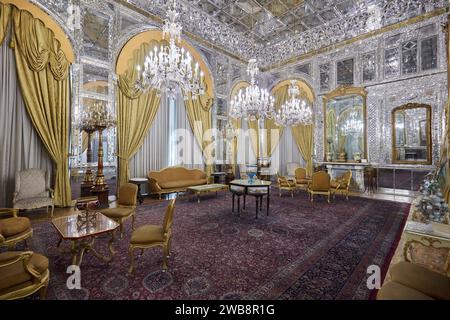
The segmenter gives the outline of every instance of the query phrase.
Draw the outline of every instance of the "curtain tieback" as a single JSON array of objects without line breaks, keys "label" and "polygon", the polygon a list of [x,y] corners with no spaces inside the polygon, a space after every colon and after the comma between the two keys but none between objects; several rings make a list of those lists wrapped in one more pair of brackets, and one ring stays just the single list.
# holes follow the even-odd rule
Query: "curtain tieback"
[{"label": "curtain tieback", "polygon": [[121,160],[130,161],[131,158],[126,156],[120,155],[122,154],[117,154],[116,156]]}]

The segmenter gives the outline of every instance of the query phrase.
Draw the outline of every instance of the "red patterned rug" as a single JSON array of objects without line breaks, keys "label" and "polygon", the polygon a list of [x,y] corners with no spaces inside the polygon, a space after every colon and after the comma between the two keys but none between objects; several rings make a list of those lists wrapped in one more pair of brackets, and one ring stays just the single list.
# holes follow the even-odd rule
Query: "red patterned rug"
[{"label": "red patterned rug", "polygon": [[[239,217],[231,212],[231,195],[222,191],[217,198],[213,195],[204,197],[200,204],[186,196],[177,200],[173,228],[172,255],[169,262],[169,271],[164,273],[160,271],[162,256],[160,248],[146,250],[143,256],[137,259],[137,269],[133,275],[126,275],[129,264],[127,249],[131,229],[130,221],[126,221],[126,236],[121,240],[116,240],[115,247],[118,253],[112,262],[106,263],[87,253],[81,267],[82,290],[68,290],[66,286],[67,277],[66,270],[71,261],[70,256],[60,253],[56,248],[58,237],[50,222],[35,223],[30,249],[46,254],[50,260],[51,278],[48,299],[267,299],[369,299],[373,293],[366,286],[368,265],[376,265],[386,269],[397,245],[409,208],[408,204],[372,200],[353,197],[348,202],[340,197],[329,204],[319,197],[312,205],[303,192],[290,199],[288,195],[280,199],[277,193],[272,193],[270,215],[261,214],[260,219],[256,220],[254,198],[248,199],[248,210]],[[139,205],[136,226],[151,223],[161,223],[167,202]],[[106,252],[108,236],[95,242],[102,252]]]}]

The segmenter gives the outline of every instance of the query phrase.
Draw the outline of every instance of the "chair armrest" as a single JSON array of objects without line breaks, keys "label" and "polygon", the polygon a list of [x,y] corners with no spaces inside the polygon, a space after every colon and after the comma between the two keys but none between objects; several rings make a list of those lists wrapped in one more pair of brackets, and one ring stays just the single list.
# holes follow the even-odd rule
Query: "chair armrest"
[{"label": "chair armrest", "polygon": [[17,218],[18,216],[19,209],[11,208],[0,208],[0,215],[7,214],[11,214],[12,216]]},{"label": "chair armrest", "polygon": [[17,263],[17,262],[25,260],[26,264],[27,263],[31,257],[33,253],[34,252],[28,251],[24,252],[5,252],[1,254],[0,255],[0,268],[8,266]]},{"label": "chair armrest", "polygon": [[51,198],[54,199],[54,189],[50,188],[47,189],[47,190],[49,193]]},{"label": "chair armrest", "polygon": [[157,181],[153,178],[149,178],[148,180],[150,192],[157,193],[161,191],[162,191],[162,189],[159,185]]}]

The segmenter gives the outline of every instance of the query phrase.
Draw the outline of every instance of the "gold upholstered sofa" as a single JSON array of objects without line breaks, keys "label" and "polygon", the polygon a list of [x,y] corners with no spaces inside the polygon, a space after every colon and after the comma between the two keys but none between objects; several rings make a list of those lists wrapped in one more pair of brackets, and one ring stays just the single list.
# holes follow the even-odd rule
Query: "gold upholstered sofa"
[{"label": "gold upholstered sofa", "polygon": [[160,200],[162,194],[178,192],[184,192],[188,187],[207,184],[207,176],[205,172],[199,169],[190,169],[183,167],[170,167],[159,171],[151,171],[148,173],[149,187],[150,193],[159,195]]}]

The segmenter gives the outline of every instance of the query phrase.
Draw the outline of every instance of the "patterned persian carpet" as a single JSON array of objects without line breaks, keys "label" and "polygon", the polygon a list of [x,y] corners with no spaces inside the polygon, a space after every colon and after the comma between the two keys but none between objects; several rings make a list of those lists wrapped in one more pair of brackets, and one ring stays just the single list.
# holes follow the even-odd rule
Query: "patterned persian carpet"
[{"label": "patterned persian carpet", "polygon": [[[280,199],[276,192],[272,192],[270,216],[263,214],[256,221],[254,198],[249,198],[247,211],[239,216],[231,214],[231,196],[226,192],[221,192],[218,197],[205,195],[200,205],[188,196],[177,199],[173,230],[172,255],[169,261],[169,272],[161,272],[162,253],[160,248],[148,249],[137,260],[137,268],[133,276],[126,275],[129,264],[127,248],[131,230],[131,221],[126,221],[126,234],[122,240],[116,240],[115,249],[119,252],[109,264],[98,259],[89,253],[85,255],[81,268],[82,290],[68,290],[66,286],[67,277],[66,270],[71,261],[70,256],[59,252],[56,248],[58,237],[50,222],[41,222],[34,225],[35,232],[29,248],[35,251],[45,253],[50,259],[51,278],[48,299],[294,299],[370,299],[374,295],[367,287],[367,267],[374,264],[380,266],[384,274],[396,247],[409,209],[408,204],[352,198],[348,202],[339,197],[330,204],[320,197],[312,205],[305,194],[301,193],[292,198],[287,195]],[[163,201],[139,206],[137,214],[137,226],[150,223],[161,223],[167,203]],[[106,253],[108,236],[95,241],[99,251]],[[69,242],[61,246],[69,249]]]}]

